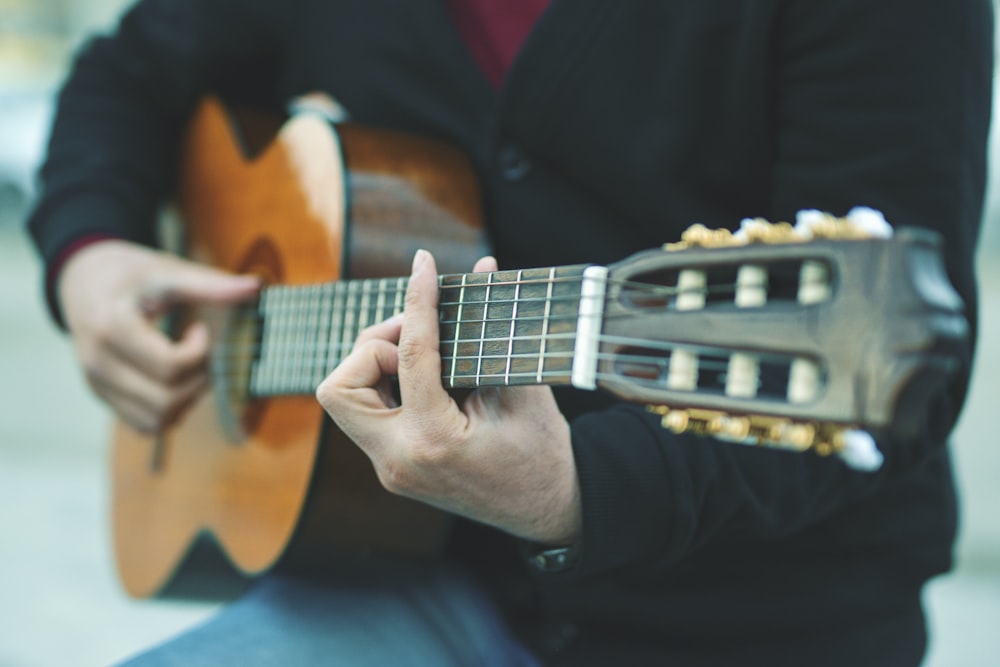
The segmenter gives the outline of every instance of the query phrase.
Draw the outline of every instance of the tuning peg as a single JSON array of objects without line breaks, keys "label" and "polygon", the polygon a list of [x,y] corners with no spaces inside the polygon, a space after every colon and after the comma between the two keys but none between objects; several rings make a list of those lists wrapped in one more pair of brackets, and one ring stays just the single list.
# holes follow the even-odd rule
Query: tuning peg
[{"label": "tuning peg", "polygon": [[884,456],[879,450],[873,437],[868,432],[857,430],[849,430],[842,433],[843,443],[838,453],[839,457],[851,468],[865,472],[874,472],[881,468],[884,461]]}]

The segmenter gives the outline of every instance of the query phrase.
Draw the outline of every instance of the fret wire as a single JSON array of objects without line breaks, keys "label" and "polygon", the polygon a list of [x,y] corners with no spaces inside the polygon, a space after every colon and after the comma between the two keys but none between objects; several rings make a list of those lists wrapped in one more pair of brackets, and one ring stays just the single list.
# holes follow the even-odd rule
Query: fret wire
[{"label": "fret wire", "polygon": [[455,340],[453,344],[453,350],[452,361],[449,375],[451,384],[454,385],[459,342],[463,307],[464,303],[465,289],[465,285],[467,281],[467,274],[462,274],[462,288],[459,294],[459,300],[455,325]]},{"label": "fret wire", "polygon": [[520,292],[520,281],[522,277],[522,271],[518,271],[517,275],[518,283],[515,287],[515,291],[512,308],[512,314],[510,320],[510,326],[508,347],[506,369],[506,375],[505,384],[509,384],[509,379],[511,366],[515,332],[515,327],[517,320],[517,315]]},{"label": "fret wire", "polygon": [[397,279],[397,289],[395,297],[394,308],[395,314],[402,313],[404,305],[403,299],[405,292],[407,282],[406,278],[401,277]]},{"label": "fret wire", "polygon": [[540,350],[537,374],[538,380],[540,384],[543,373],[546,349],[547,345],[547,336],[549,327],[554,286],[555,268],[549,269],[549,279],[546,291],[544,313],[542,317],[542,332],[540,340]]},{"label": "fret wire", "polygon": [[488,314],[490,302],[491,281],[493,274],[492,272],[487,275],[487,279],[485,291],[485,299],[481,332],[479,347],[479,358],[477,363],[476,382],[476,386],[480,386],[480,379],[482,376],[482,362],[484,343],[486,336],[486,325],[489,318]]}]

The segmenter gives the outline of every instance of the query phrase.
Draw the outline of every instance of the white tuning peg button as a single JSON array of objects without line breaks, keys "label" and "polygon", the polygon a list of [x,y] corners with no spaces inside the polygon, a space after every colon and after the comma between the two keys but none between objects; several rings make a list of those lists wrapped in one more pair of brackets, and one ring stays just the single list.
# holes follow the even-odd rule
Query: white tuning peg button
[{"label": "white tuning peg button", "polygon": [[879,238],[885,239],[893,237],[893,228],[880,211],[867,207],[855,207],[847,214],[847,219],[852,225],[868,234],[871,238]]},{"label": "white tuning peg button", "polygon": [[884,457],[877,447],[874,439],[868,432],[857,430],[843,432],[844,445],[838,454],[845,463],[853,469],[865,472],[874,472],[881,468],[884,461]]}]

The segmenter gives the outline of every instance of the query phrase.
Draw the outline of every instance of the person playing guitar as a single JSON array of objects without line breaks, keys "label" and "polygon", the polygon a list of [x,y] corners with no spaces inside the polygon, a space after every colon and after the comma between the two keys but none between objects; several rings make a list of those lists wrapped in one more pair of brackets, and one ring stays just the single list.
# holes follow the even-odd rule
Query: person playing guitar
[{"label": "person playing guitar", "polygon": [[[749,447],[681,431],[716,422],[743,441],[763,422],[661,410],[580,389],[606,380],[603,351],[561,387],[512,386],[510,368],[496,384],[455,393],[466,341],[456,303],[479,305],[478,322],[515,321],[524,298],[507,272],[547,267],[604,265],[678,238],[693,221],[732,230],[745,218],[791,220],[804,208],[840,214],[869,205],[897,224],[930,230],[944,238],[944,266],[975,332],[976,307],[972,259],[982,207],[992,67],[992,9],[988,0],[802,0],[639,2],[517,0],[380,1],[139,0],[115,32],[84,47],[62,92],[31,231],[46,264],[49,303],[74,340],[87,380],[122,421],[123,446],[145,434],[149,444],[123,447],[155,471],[171,464],[170,432],[197,417],[212,378],[211,351],[219,337],[203,312],[250,303],[264,314],[279,282],[333,281],[362,266],[361,253],[324,250],[331,237],[361,244],[363,231],[344,228],[280,245],[297,231],[280,212],[255,236],[260,264],[197,261],[214,231],[195,225],[188,259],[155,248],[155,212],[184,178],[182,140],[200,99],[217,94],[228,107],[273,112],[304,93],[326,92],[353,123],[444,141],[461,149],[482,192],[478,205],[493,254],[448,271],[472,271],[455,284],[438,277],[443,251],[413,253],[408,282],[391,291],[342,294],[374,315],[352,323],[349,353],[289,381],[313,408],[315,400],[366,458],[383,488],[454,517],[434,558],[407,558],[348,548],[301,569],[276,567],[212,622],[137,658],[135,664],[568,665],[918,665],[927,644],[920,592],[927,579],[948,569],[957,521],[946,439],[964,400],[974,341],[966,337],[932,386],[946,385],[899,437],[875,433],[884,463],[874,471],[856,470],[834,457]],[[688,340],[668,355],[676,373],[662,380],[672,392],[718,384],[717,400],[754,399],[768,384],[768,359],[747,359],[747,349],[714,363],[710,341],[742,332],[705,326],[703,341]],[[670,291],[633,293],[612,264],[608,289],[666,313],[703,309],[709,320],[723,283],[763,308],[757,267],[721,276],[703,258],[693,272],[648,270]],[[297,364],[311,364],[319,348],[297,334],[305,325],[248,336],[259,356],[258,391],[264,392],[268,338],[286,336]],[[830,344],[863,349],[872,321],[842,325]],[[377,174],[361,168],[345,179],[356,214]],[[818,300],[835,299],[862,263],[837,265],[839,279],[822,285]],[[388,255],[406,253],[405,224],[369,244]],[[233,429],[267,433],[278,414],[268,405]],[[587,329],[592,274],[584,274],[572,321]],[[634,380],[657,376],[645,347],[622,372]],[[317,253],[340,268],[326,278],[302,273]],[[247,211],[264,212],[265,177],[247,189]],[[264,479],[259,485],[218,491],[238,498],[277,494]],[[781,377],[814,399],[795,358]],[[172,334],[161,326],[181,305],[197,313]],[[846,402],[862,412],[877,400],[857,385]],[[284,432],[322,426],[296,417],[282,421]],[[152,535],[140,561],[169,550]],[[806,282],[808,257],[794,259],[795,281]],[[319,298],[299,311],[321,323]],[[506,362],[520,357],[511,323]],[[783,264],[766,279],[781,294]],[[344,131],[345,160],[361,152]],[[760,318],[746,321],[746,335],[764,330]],[[551,278],[539,282],[555,291],[571,280]],[[826,341],[816,325],[800,337]],[[876,293],[882,273],[864,273]],[[226,218],[222,231],[251,221]],[[283,168],[302,171],[293,152]],[[329,135],[308,134],[315,148]],[[264,534],[252,524],[246,542]]]}]

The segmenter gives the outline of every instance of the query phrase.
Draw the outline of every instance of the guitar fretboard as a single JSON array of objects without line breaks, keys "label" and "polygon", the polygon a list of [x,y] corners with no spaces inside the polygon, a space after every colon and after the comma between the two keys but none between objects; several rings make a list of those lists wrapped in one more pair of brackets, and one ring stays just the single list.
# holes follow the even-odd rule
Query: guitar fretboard
[{"label": "guitar fretboard", "polygon": [[[537,384],[570,385],[585,266],[566,267],[441,276],[439,306],[443,385],[449,388]],[[259,304],[259,353],[253,363],[250,379],[250,394],[257,396],[312,394],[325,377],[351,352],[355,340],[362,329],[402,312],[407,278],[382,278],[300,286],[277,286],[263,289]]]}]

